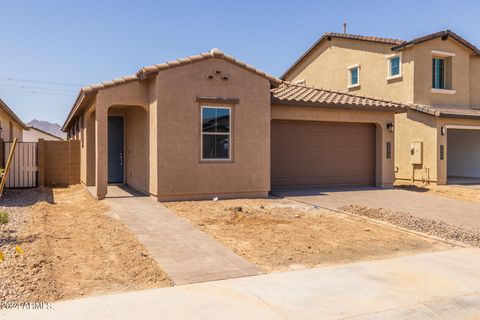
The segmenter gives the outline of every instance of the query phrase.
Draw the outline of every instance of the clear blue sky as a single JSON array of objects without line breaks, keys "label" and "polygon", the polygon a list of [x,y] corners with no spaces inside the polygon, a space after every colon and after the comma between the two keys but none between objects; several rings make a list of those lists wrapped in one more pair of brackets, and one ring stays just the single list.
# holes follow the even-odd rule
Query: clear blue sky
[{"label": "clear blue sky", "polygon": [[[347,1],[227,1],[121,1],[98,1],[0,0],[0,96],[26,123],[34,118],[62,124],[73,103],[80,86],[134,73],[141,67],[207,51],[215,47],[262,70],[278,76],[323,33],[329,31],[341,32],[343,20],[347,20],[349,33],[407,39],[450,28],[474,44],[480,46],[479,1]],[[7,80],[8,78],[75,84],[78,86],[69,86],[47,83]]]}]

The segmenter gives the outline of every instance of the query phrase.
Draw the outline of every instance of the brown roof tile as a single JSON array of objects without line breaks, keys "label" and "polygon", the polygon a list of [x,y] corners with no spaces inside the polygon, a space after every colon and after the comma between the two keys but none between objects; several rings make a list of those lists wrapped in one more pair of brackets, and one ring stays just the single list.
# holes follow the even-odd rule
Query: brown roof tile
[{"label": "brown roof tile", "polygon": [[462,108],[434,107],[434,106],[418,104],[409,104],[408,106],[413,110],[426,114],[431,115],[436,117],[447,118],[454,118],[475,119],[480,119],[480,110],[466,107]]},{"label": "brown roof tile", "polygon": [[147,66],[142,68],[136,73],[134,75],[126,76],[103,82],[94,84],[81,88],[76,100],[61,130],[66,130],[69,123],[75,114],[81,101],[83,96],[87,94],[95,93],[100,90],[146,78],[162,70],[185,65],[213,58],[223,59],[258,75],[266,78],[274,84],[278,84],[282,82],[281,80],[271,75],[257,69],[231,56],[225,54],[220,49],[213,49],[208,52],[179,59],[151,66]]},{"label": "brown roof tile", "polygon": [[438,32],[434,33],[414,39],[410,41],[402,43],[393,47],[392,46],[392,51],[400,50],[404,48],[408,47],[436,38],[440,37],[445,38],[451,37],[472,51],[476,55],[480,55],[480,50],[474,45],[463,38],[457,34],[450,30],[445,30]]},{"label": "brown roof tile", "polygon": [[385,100],[356,96],[357,95],[322,89],[284,82],[279,86],[271,90],[272,100],[273,104],[310,106],[317,107],[329,107],[348,108],[371,109],[388,111],[393,112],[406,112],[407,106],[405,105]]}]

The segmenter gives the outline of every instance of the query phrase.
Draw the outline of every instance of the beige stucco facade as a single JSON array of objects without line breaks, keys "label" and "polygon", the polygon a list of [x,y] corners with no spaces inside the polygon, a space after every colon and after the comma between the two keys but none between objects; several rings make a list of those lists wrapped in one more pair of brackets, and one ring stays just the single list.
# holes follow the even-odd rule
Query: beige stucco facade
[{"label": "beige stucco facade", "polygon": [[[475,51],[450,36],[437,37],[395,50],[391,50],[395,45],[390,43],[344,38],[340,37],[322,41],[284,75],[284,79],[292,82],[303,81],[308,85],[403,103],[429,106],[438,110],[448,109],[469,111],[480,106],[480,58]],[[476,119],[465,119],[468,117],[440,117],[433,114],[426,114],[415,110],[411,110],[406,113],[396,115],[395,124],[395,163],[396,179],[403,181],[423,181],[444,184],[448,181],[447,164],[447,156],[448,126],[480,126],[480,116]],[[446,81],[450,84],[448,90],[432,90],[432,56],[448,56]],[[398,54],[401,58],[401,76],[389,80],[388,73],[388,58]],[[360,69],[360,85],[354,88],[348,88],[348,67],[358,65]],[[422,164],[412,164],[411,147],[413,142],[421,142],[423,147]],[[443,148],[443,159],[439,156]]]},{"label": "beige stucco facade", "polygon": [[[227,197],[265,197],[270,189],[270,151],[269,147],[270,133],[270,80],[222,59],[209,59],[203,61],[164,70],[145,80],[131,82],[101,90],[85,104],[77,116],[78,128],[70,138],[81,140],[81,181],[86,185],[96,186],[98,198],[103,198],[107,192],[108,153],[107,120],[110,115],[123,116],[125,123],[125,163],[124,182],[133,188],[156,197],[160,200],[210,198],[214,196]],[[232,109],[232,160],[202,161],[200,157],[200,106],[226,106]],[[210,80],[207,76],[215,72],[219,73]],[[210,101],[199,99],[201,97],[209,97]]]},{"label": "beige stucco facade", "polygon": [[[394,180],[393,158],[386,159],[386,143],[393,144],[393,135],[386,126],[394,121],[395,108],[366,107],[357,106],[346,108],[328,106],[304,107],[272,104],[271,88],[280,84],[279,80],[223,55],[219,57],[214,53],[212,57],[191,59],[187,64],[183,58],[166,67],[159,65],[158,70],[104,85],[94,85],[85,93],[81,93],[64,126],[71,139],[80,140],[80,176],[82,184],[95,187],[98,199],[106,197],[108,180],[108,116],[120,116],[124,120],[124,183],[161,201],[195,199],[246,197],[266,197],[271,187],[271,121],[280,119],[318,121],[367,123],[376,125],[375,182],[377,186],[391,186]],[[201,106],[226,107],[231,109],[231,122],[230,141],[231,157],[227,160],[201,160]]]}]

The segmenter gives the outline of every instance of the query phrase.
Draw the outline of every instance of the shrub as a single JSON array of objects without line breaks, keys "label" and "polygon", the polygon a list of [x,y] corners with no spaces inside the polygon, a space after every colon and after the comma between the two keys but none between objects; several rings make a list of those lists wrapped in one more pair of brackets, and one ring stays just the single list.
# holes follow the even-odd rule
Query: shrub
[{"label": "shrub", "polygon": [[0,210],[0,224],[7,224],[9,221],[9,216],[8,212],[4,211],[5,210]]}]

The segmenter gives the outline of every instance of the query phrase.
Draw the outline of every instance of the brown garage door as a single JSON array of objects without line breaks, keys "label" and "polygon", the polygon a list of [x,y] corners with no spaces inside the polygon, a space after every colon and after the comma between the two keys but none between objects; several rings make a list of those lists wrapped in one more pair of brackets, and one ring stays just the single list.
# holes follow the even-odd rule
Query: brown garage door
[{"label": "brown garage door", "polygon": [[286,187],[311,187],[361,185],[374,185],[375,179],[375,126],[371,124],[361,124],[314,122],[282,121],[273,121],[271,129],[271,158],[272,164],[271,169],[272,189]]}]

